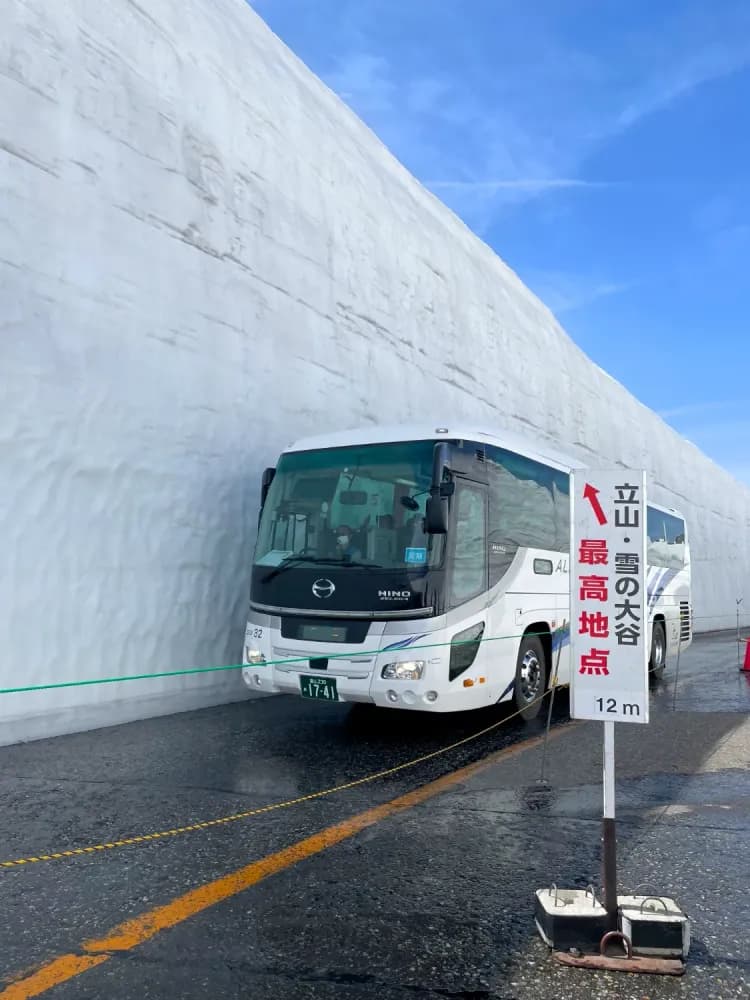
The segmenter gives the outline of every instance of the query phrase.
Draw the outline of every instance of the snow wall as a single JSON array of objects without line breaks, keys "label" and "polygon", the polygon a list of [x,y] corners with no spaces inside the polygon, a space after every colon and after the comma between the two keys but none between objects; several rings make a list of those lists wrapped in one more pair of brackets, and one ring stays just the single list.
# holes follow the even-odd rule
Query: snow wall
[{"label": "snow wall", "polygon": [[[683,508],[693,537],[696,627],[732,626],[737,594],[750,603],[750,494],[586,358],[543,305],[493,253],[400,166],[367,128],[285,48],[243,0],[88,0],[4,0],[0,50],[0,514],[5,565],[0,580],[0,688],[237,663],[240,659],[261,471],[287,442],[303,434],[375,422],[468,419],[553,440],[593,461],[619,459],[650,471],[653,499]],[[0,742],[30,739],[246,697],[238,671],[0,696]]]}]

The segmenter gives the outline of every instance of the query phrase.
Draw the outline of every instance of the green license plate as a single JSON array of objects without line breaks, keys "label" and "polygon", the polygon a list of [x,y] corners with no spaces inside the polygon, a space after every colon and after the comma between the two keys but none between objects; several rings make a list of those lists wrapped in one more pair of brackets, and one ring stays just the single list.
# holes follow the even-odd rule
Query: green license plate
[{"label": "green license plate", "polygon": [[331,701],[338,701],[336,684],[336,680],[332,678],[323,678],[307,676],[300,676],[301,697]]}]

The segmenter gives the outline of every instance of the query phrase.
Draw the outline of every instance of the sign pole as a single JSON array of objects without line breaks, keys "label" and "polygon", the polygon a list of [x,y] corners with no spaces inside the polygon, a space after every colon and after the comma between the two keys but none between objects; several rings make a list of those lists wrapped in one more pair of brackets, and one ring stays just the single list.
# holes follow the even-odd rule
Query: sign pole
[{"label": "sign pole", "polygon": [[[621,468],[571,469],[570,484],[571,519],[570,540],[570,656],[571,718],[603,722],[603,795],[601,848],[602,899],[587,899],[587,890],[551,888],[536,890],[536,924],[544,941],[556,949],[555,958],[563,964],[589,968],[682,974],[689,944],[689,921],[674,901],[652,896],[624,896],[617,900],[615,724],[649,724],[648,666],[652,624],[652,602],[648,587],[648,531],[647,478],[645,470]],[[611,958],[605,948],[615,937],[624,942],[627,958]],[[644,958],[644,954],[679,954],[680,959],[665,967],[665,959]],[[586,947],[598,949],[599,954],[580,954]],[[679,951],[674,940],[680,935]]]},{"label": "sign pole", "polygon": [[738,668],[741,666],[741,645],[740,622],[740,606],[742,602],[743,598],[736,598],[736,614],[737,622],[736,626],[737,630],[737,656]]},{"label": "sign pole", "polygon": [[603,724],[604,732],[603,777],[603,817],[602,824],[604,904],[607,914],[610,931],[617,929],[618,918],[616,853],[615,786],[615,722],[605,720]]},{"label": "sign pole", "polygon": [[615,724],[648,724],[649,718],[648,660],[649,652],[649,598],[647,582],[647,483],[645,470],[616,468],[602,469],[575,469],[571,477],[571,705],[571,717],[600,720],[603,724],[602,902],[609,931],[618,929],[617,865],[615,803]]}]

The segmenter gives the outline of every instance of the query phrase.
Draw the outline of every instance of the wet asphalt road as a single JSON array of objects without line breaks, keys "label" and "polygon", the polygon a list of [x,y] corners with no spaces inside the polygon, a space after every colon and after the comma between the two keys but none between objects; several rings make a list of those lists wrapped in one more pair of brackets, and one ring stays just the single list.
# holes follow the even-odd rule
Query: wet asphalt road
[{"label": "wet asphalt road", "polygon": [[[444,792],[284,870],[42,995],[52,998],[147,997],[399,998],[478,997],[512,1000],[588,997],[750,998],[750,776],[750,675],[739,673],[733,637],[698,638],[653,694],[651,725],[617,727],[619,889],[674,894],[693,920],[693,942],[687,975],[679,980],[585,972],[555,967],[532,927],[533,891],[543,885],[599,885],[601,726],[567,723],[567,694],[558,692],[546,772],[548,784],[540,784],[541,747],[503,758]],[[104,843],[236,813],[341,785],[442,748],[508,716],[507,710],[457,717],[394,715],[282,698],[216,708],[0,750],[0,861]],[[8,980],[61,954],[80,953],[81,944],[123,922],[369,808],[539,733],[542,724],[526,726],[512,720],[485,736],[421,764],[332,795],[217,827],[66,859],[0,869],[2,908],[0,976]]]}]

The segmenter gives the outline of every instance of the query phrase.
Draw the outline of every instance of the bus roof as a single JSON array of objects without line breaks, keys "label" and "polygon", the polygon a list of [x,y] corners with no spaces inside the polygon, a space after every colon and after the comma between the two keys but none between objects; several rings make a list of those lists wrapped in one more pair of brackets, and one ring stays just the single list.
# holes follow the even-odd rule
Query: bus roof
[{"label": "bus roof", "polygon": [[302,438],[287,447],[284,451],[291,452],[403,441],[436,440],[443,438],[454,440],[463,440],[492,445],[518,451],[530,458],[548,462],[565,470],[584,467],[584,463],[558,450],[553,443],[534,443],[528,439],[511,432],[488,432],[466,424],[407,424],[384,426],[377,425]]},{"label": "bus roof", "polygon": [[[480,430],[476,425],[446,423],[442,424],[421,424],[375,425],[300,438],[284,449],[284,453],[372,444],[382,444],[403,441],[434,440],[446,439],[469,441],[498,446],[550,465],[566,472],[587,467],[587,463],[566,453],[551,441],[534,441],[513,432]],[[648,500],[649,506],[682,518],[680,512],[674,508],[654,503]]]}]

